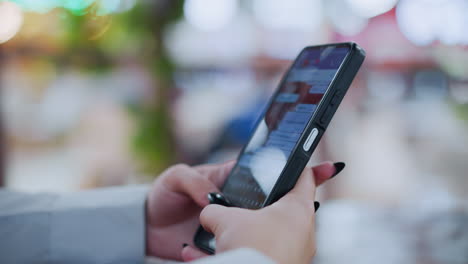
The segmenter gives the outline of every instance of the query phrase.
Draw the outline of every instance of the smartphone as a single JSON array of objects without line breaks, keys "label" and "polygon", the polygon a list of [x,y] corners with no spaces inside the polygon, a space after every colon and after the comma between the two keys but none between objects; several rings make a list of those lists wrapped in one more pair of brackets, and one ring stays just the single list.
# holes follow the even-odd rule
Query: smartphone
[{"label": "smartphone", "polygon": [[[347,91],[365,58],[365,51],[355,43],[336,43],[303,48],[281,81],[277,90],[271,98],[263,115],[259,120],[249,141],[240,153],[234,166],[221,189],[222,193],[233,206],[252,209],[259,209],[276,201],[293,188]],[[216,243],[213,236],[200,227],[195,235],[194,240],[195,245],[204,251],[211,254],[215,252]]]}]

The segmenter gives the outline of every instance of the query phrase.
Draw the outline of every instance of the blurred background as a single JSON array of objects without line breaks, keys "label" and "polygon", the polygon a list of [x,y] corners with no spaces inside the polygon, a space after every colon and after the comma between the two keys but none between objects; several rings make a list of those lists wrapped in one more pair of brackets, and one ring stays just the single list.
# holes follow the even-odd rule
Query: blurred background
[{"label": "blurred background", "polygon": [[0,2],[0,98],[1,102],[0,157],[0,184],[17,190],[67,192],[82,189],[152,181],[162,170],[175,163],[195,164],[233,159],[248,139],[253,125],[288,66],[304,46],[332,42],[355,41],[367,51],[366,60],[313,157],[311,165],[326,160],[345,161],[347,166],[339,176],[320,188],[319,195],[323,205],[319,219],[319,248],[315,263],[468,263],[468,15],[468,0],[250,0],[16,0]]}]

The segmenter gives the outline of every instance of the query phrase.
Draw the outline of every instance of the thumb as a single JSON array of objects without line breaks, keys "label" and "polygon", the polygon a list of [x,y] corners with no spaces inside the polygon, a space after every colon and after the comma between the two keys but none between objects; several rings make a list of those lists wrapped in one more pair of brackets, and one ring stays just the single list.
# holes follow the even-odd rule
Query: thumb
[{"label": "thumb", "polygon": [[203,209],[200,214],[200,223],[206,231],[211,233],[216,236],[221,231],[223,226],[227,221],[233,210],[237,208],[225,207],[220,205],[214,204],[210,204]]}]

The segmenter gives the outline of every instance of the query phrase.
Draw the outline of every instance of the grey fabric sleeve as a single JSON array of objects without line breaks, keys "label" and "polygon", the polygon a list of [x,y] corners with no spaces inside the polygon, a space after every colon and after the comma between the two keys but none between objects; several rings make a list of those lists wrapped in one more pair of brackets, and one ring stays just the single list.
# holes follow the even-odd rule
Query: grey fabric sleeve
[{"label": "grey fabric sleeve", "polygon": [[145,243],[144,207],[148,186],[134,186],[132,187],[122,187],[85,191],[73,194],[62,195],[40,194],[26,194],[8,191],[0,191],[0,264],[17,263],[144,263]]}]

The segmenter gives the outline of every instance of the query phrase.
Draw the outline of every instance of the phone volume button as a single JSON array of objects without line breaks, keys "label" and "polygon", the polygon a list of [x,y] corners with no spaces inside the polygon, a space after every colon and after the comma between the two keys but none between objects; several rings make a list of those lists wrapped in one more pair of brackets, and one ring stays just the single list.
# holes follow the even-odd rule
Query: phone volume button
[{"label": "phone volume button", "polygon": [[326,109],[323,113],[320,119],[320,123],[324,125],[327,125],[331,118],[334,107],[335,106],[331,105],[332,104],[328,105]]},{"label": "phone volume button", "polygon": [[333,105],[337,105],[340,100],[341,95],[340,95],[339,91],[337,92],[336,92],[332,99],[330,103],[330,105],[335,106]]}]

